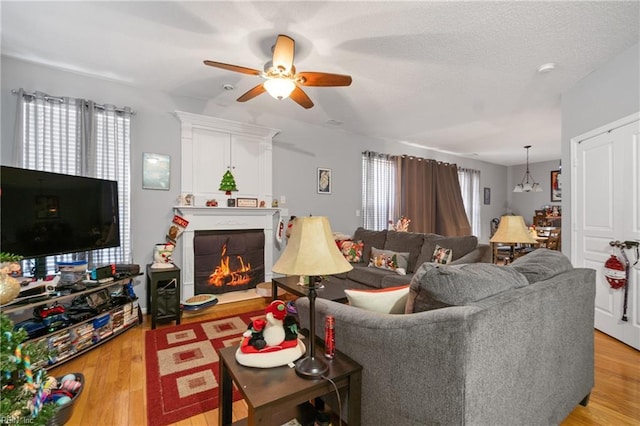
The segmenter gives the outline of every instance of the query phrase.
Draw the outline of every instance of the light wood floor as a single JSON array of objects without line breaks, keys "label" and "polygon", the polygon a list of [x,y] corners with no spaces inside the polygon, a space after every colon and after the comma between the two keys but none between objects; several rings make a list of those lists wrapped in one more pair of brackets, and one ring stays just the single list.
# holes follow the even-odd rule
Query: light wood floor
[{"label": "light wood floor", "polygon": [[[71,426],[90,425],[95,426],[146,425],[146,399],[146,390],[144,360],[144,332],[150,329],[150,321],[145,316],[145,323],[126,332],[122,335],[88,353],[51,370],[50,374],[58,376],[73,372],[82,372],[86,380],[86,387],[74,408],[73,414],[67,425]],[[595,387],[592,392],[588,407],[577,406],[562,424],[563,426],[580,425],[640,425],[640,353],[602,333],[595,331]],[[208,314],[183,319],[183,323],[217,318],[265,308],[265,299],[255,299],[249,301],[220,305],[210,309]],[[186,426],[217,425],[218,411],[213,410],[177,423]],[[247,416],[246,406],[242,400],[234,403],[234,421]],[[172,323],[158,327],[169,327]]]}]

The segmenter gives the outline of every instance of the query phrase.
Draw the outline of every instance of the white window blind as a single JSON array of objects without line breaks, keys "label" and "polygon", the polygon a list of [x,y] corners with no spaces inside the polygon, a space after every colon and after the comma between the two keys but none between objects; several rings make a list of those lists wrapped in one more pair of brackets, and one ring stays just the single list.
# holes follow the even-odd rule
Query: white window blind
[{"label": "white window blind", "polygon": [[376,230],[382,230],[389,228],[389,221],[393,220],[393,216],[395,208],[396,192],[396,164],[391,156],[367,151],[363,153],[362,160],[362,197],[363,225],[365,229]]},{"label": "white window blind", "polygon": [[18,164],[23,168],[113,180],[118,181],[121,247],[91,251],[47,258],[47,270],[51,273],[55,268],[55,262],[82,259],[86,259],[90,264],[127,263],[132,262],[130,231],[130,134],[131,109],[118,109],[109,105],[99,106],[90,101],[80,99],[52,97],[39,92],[28,94],[20,90],[18,94],[18,107],[23,116],[16,129],[16,149],[18,153]]},{"label": "white window blind", "polygon": [[480,171],[478,170],[462,168],[458,168],[458,176],[464,205],[467,217],[471,226],[472,235],[480,236]]}]

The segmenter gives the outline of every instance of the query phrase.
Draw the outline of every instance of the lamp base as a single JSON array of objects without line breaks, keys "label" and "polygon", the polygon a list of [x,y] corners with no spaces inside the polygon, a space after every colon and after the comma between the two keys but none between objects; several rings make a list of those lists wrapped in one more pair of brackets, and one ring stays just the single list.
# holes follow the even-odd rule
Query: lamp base
[{"label": "lamp base", "polygon": [[296,362],[295,367],[296,373],[301,377],[307,379],[315,379],[319,378],[328,371],[328,365],[321,360],[317,358],[313,357],[306,357]]}]

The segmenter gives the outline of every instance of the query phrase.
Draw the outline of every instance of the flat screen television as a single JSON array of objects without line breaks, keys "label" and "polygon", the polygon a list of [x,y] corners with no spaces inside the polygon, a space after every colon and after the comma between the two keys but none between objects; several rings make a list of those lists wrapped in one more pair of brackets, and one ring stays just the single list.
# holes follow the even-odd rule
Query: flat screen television
[{"label": "flat screen television", "polygon": [[115,181],[24,169],[0,165],[0,208],[1,212],[0,235],[0,251],[17,254],[27,259],[34,258],[38,259],[48,256],[116,247],[120,245],[118,193],[117,181]]}]

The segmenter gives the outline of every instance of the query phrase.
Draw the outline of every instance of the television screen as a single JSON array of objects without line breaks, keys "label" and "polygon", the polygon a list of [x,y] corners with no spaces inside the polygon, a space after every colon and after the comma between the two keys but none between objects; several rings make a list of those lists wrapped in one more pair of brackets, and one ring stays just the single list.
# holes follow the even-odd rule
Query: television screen
[{"label": "television screen", "polygon": [[91,178],[1,166],[0,171],[0,200],[1,220],[0,251],[17,254],[27,258],[35,258],[53,255],[93,250],[120,246],[118,196],[118,189],[116,181]]}]

